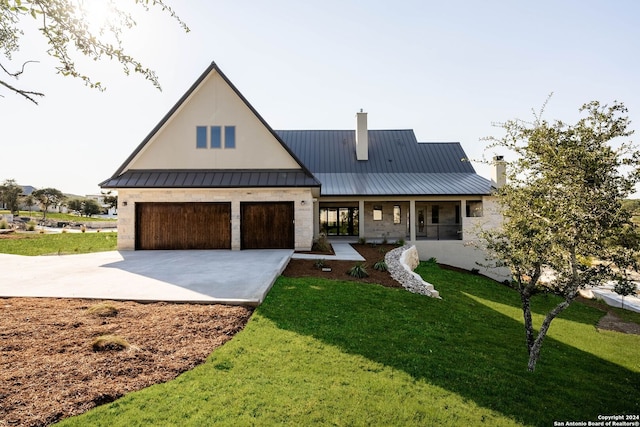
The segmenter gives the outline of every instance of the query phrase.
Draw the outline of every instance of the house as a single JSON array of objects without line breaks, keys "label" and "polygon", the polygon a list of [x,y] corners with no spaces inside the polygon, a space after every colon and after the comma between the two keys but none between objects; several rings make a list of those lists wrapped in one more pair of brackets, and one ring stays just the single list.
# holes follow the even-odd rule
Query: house
[{"label": "house", "polygon": [[102,188],[118,190],[118,248],[122,250],[145,249],[235,249],[286,248],[308,251],[321,232],[334,238],[403,241],[417,245],[421,258],[435,257],[442,262],[472,269],[483,255],[470,245],[480,224],[497,220],[491,212],[493,181],[477,175],[459,143],[419,143],[412,130],[369,130],[366,112],[357,112],[354,130],[273,130],[218,67],[213,62],[111,177],[100,184]]}]

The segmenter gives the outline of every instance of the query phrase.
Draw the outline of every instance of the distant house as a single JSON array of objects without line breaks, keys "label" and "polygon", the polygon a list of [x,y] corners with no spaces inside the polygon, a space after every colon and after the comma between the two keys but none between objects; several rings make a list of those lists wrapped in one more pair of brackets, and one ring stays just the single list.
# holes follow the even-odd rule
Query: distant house
[{"label": "distant house", "polygon": [[353,130],[273,130],[213,62],[111,177],[100,184],[102,188],[118,190],[118,249],[240,249],[285,248],[308,251],[321,232],[334,238],[403,241],[416,245],[422,258],[435,257],[442,262],[472,269],[482,255],[467,243],[476,238],[475,231],[480,224],[497,220],[491,213],[493,181],[477,175],[459,143],[419,143],[412,130],[369,130],[365,111],[357,113]]}]

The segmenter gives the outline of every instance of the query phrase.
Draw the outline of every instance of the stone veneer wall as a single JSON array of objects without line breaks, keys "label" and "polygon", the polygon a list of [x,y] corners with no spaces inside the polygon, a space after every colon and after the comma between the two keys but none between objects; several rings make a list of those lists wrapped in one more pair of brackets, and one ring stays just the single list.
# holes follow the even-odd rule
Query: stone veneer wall
[{"label": "stone veneer wall", "polygon": [[233,250],[239,250],[241,245],[240,226],[240,202],[273,202],[294,201],[295,237],[295,250],[310,250],[313,242],[313,200],[311,189],[307,188],[294,189],[280,188],[249,188],[245,189],[118,189],[118,250],[135,250],[135,204],[146,202],[231,202],[232,231],[231,244]]},{"label": "stone veneer wall", "polygon": [[[392,242],[401,239],[406,239],[407,233],[407,213],[409,209],[409,202],[370,202],[368,201],[364,203],[365,212],[364,237],[368,239],[374,239],[378,240],[386,236],[388,241]],[[381,206],[383,214],[382,220],[376,221],[373,220],[373,212],[374,206]],[[401,213],[400,218],[400,224],[393,224],[393,210],[396,205],[400,206]]]},{"label": "stone veneer wall", "polygon": [[420,294],[436,298],[440,298],[437,290],[429,283],[424,281],[418,274],[413,271],[420,263],[417,250],[415,246],[408,246],[406,245],[389,251],[385,256],[385,260],[389,272],[394,279],[400,283],[403,287],[411,292]]}]

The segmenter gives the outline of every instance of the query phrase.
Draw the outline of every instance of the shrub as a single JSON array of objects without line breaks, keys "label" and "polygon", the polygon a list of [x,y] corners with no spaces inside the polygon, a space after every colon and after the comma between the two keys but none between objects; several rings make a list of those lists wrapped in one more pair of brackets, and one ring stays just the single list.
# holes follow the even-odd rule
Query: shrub
[{"label": "shrub", "polygon": [[80,229],[82,233],[85,233],[86,231],[86,227],[83,223],[83,225],[81,225]]},{"label": "shrub", "polygon": [[366,266],[362,263],[357,263],[355,266],[350,269],[349,268],[348,274],[352,277],[361,278],[368,277],[369,275],[366,270]]},{"label": "shrub", "polygon": [[87,310],[88,314],[100,317],[114,317],[118,314],[118,310],[112,305],[108,303],[99,303],[94,305]]},{"label": "shrub", "polygon": [[405,240],[401,238],[396,241],[396,245],[400,246],[404,246],[406,244]]},{"label": "shrub", "polygon": [[26,228],[27,231],[35,231],[36,223],[32,220],[27,223]]},{"label": "shrub", "polygon": [[131,346],[126,339],[116,335],[102,335],[95,338],[92,343],[92,347],[94,352],[101,351],[119,351],[131,348]]},{"label": "shrub", "polygon": [[6,220],[4,219],[3,218],[0,222],[0,229],[6,229],[8,228],[8,224]]},{"label": "shrub", "polygon": [[383,260],[379,260],[381,261],[376,262],[373,267],[376,270],[381,271],[383,272],[388,271],[388,267],[385,261]]},{"label": "shrub", "polygon": [[362,245],[366,244],[366,239],[365,237],[361,237],[358,239],[358,243]]},{"label": "shrub", "polygon": [[384,245],[388,244],[388,240],[386,232],[383,236],[382,244]]},{"label": "shrub", "polygon": [[325,259],[319,259],[314,262],[314,266],[317,268],[322,268],[326,266],[326,262]]},{"label": "shrub", "polygon": [[331,252],[331,247],[326,236],[327,235],[321,234],[314,242],[312,246],[312,250],[314,251],[321,252]]}]

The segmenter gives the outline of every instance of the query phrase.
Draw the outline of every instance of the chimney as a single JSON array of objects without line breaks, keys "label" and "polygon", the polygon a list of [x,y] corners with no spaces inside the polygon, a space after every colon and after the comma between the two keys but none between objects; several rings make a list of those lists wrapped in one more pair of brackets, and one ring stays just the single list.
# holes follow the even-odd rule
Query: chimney
[{"label": "chimney", "polygon": [[367,113],[361,109],[356,115],[357,119],[356,136],[356,154],[357,160],[362,161],[368,161],[368,136],[367,117]]},{"label": "chimney", "polygon": [[504,160],[504,156],[494,156],[493,159],[492,180],[496,187],[496,188],[500,188],[506,184],[506,163]]}]

